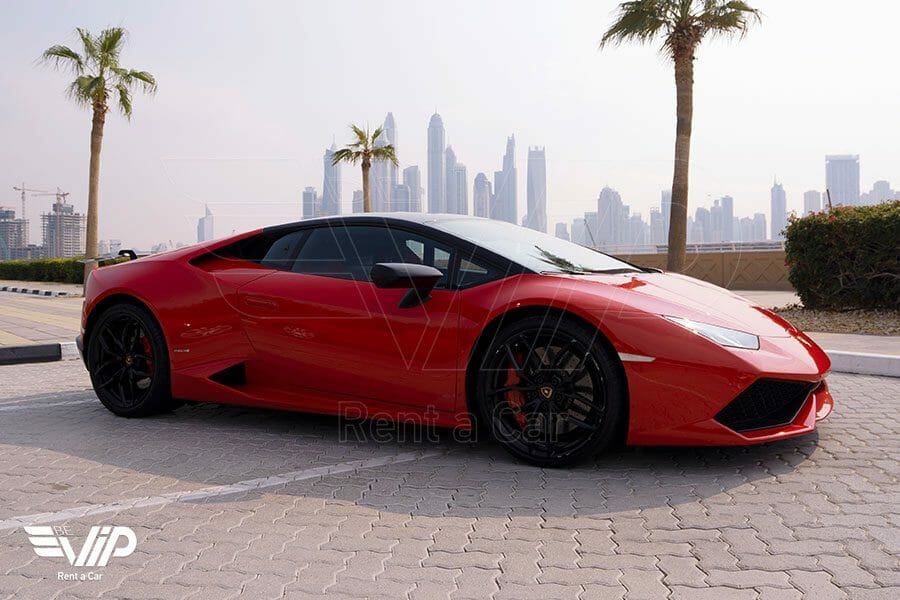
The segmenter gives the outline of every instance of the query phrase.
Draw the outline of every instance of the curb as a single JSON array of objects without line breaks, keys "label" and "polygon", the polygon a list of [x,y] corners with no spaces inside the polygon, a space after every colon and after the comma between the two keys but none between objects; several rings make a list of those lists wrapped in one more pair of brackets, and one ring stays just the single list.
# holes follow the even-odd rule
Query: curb
[{"label": "curb", "polygon": [[900,356],[868,353],[836,351],[825,349],[831,361],[831,371],[836,372],[895,377],[900,377]]},{"label": "curb", "polygon": [[0,347],[0,365],[9,365],[35,363],[51,362],[81,358],[74,342],[61,343],[39,344],[22,346]]},{"label": "curb", "polygon": [[[900,356],[825,350],[831,361],[831,372],[883,376],[900,378]],[[74,342],[5,347],[0,347],[0,365],[7,365],[58,361],[80,359],[80,355]]]},{"label": "curb", "polygon": [[45,297],[76,297],[79,295],[77,294],[64,291],[46,290],[42,290],[33,288],[23,288],[8,286],[0,286],[0,292],[22,293],[23,294],[35,295]]}]

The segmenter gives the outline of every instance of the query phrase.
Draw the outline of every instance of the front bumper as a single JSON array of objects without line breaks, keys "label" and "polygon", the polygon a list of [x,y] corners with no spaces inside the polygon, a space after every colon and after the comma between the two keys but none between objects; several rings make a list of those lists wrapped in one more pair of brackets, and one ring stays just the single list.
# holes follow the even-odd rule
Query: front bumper
[{"label": "front bumper", "polygon": [[75,339],[75,343],[78,353],[87,368],[87,363],[85,355],[84,348],[83,335],[79,334]]},{"label": "front bumper", "polygon": [[[628,443],[636,445],[704,445],[727,446],[761,443],[811,433],[819,420],[826,418],[832,412],[833,400],[824,379],[831,365],[826,354],[803,334],[788,338],[761,338],[761,347],[758,351],[717,349],[716,355],[688,356],[691,347],[685,347],[684,358],[661,356],[651,362],[624,362],[630,397],[630,417]],[[745,410],[729,413],[728,408],[748,400],[747,395],[760,382],[775,383],[783,389],[800,385],[802,394],[774,408],[760,408],[760,415]],[[766,398],[754,398],[751,393],[749,400],[765,404]]]}]

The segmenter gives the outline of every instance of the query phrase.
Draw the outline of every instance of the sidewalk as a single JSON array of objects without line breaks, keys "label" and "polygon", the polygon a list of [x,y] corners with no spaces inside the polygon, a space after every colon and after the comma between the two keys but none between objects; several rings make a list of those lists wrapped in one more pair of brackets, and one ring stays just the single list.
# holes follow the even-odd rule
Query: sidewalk
[{"label": "sidewalk", "polygon": [[[0,280],[0,291],[4,288],[10,288],[33,290],[37,290],[41,292],[51,292],[50,296],[59,293],[63,293],[69,297],[74,296],[79,297],[83,295],[83,286],[80,284],[71,284],[52,282],[39,282],[8,280]],[[34,294],[37,295],[46,295],[44,294]],[[17,294],[22,292],[13,292]]]}]

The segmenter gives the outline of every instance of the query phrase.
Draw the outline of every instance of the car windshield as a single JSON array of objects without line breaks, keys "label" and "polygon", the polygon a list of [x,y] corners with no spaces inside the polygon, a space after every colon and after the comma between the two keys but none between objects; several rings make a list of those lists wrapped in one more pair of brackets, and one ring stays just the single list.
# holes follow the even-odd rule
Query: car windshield
[{"label": "car windshield", "polygon": [[642,272],[638,268],[598,251],[530,229],[495,220],[474,219],[450,219],[437,221],[433,226],[458,236],[503,256],[537,272],[578,274],[601,273]]}]

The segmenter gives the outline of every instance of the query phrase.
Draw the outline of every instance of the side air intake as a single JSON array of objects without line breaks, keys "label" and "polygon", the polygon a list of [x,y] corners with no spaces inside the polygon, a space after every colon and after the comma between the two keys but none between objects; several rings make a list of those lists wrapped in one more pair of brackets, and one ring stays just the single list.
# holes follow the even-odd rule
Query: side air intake
[{"label": "side air intake", "polygon": [[210,376],[209,379],[217,383],[231,387],[234,387],[246,384],[246,372],[244,363],[241,362],[220,371]]},{"label": "side air intake", "polygon": [[817,383],[767,379],[760,379],[752,384],[716,415],[715,420],[737,432],[745,432],[788,425],[795,419],[810,393],[816,387]]}]

